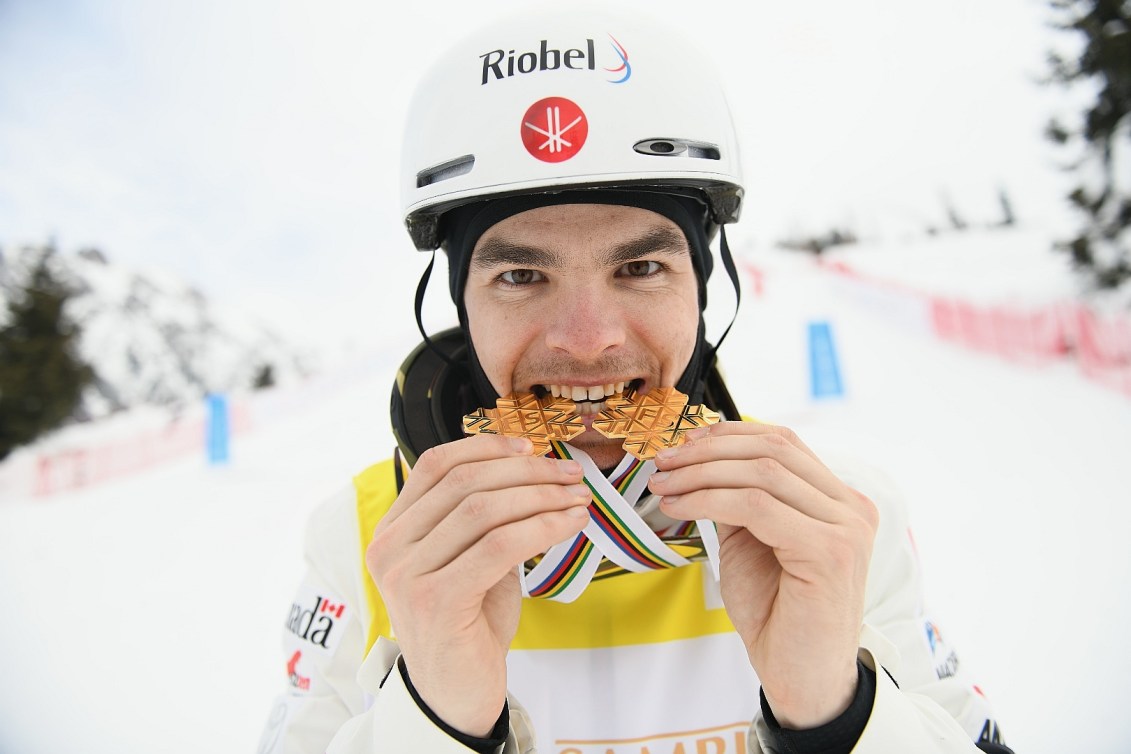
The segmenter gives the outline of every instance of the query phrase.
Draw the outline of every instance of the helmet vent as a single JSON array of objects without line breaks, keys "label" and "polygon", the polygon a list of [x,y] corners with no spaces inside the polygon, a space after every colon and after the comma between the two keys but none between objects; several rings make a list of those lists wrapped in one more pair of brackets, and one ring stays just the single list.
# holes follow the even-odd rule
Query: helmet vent
[{"label": "helmet vent", "polygon": [[421,188],[469,173],[474,166],[475,160],[474,155],[467,155],[445,162],[417,173],[417,188]]},{"label": "helmet vent", "polygon": [[644,155],[666,157],[683,155],[693,158],[716,160],[720,160],[721,156],[718,147],[711,144],[681,139],[670,139],[659,138],[639,141],[633,147],[634,151]]}]

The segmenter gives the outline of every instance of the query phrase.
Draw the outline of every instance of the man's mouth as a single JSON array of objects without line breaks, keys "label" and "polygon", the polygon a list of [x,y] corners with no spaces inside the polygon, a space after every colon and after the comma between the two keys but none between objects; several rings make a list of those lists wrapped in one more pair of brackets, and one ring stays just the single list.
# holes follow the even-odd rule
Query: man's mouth
[{"label": "man's mouth", "polygon": [[630,395],[643,386],[644,380],[640,378],[630,380],[598,385],[572,385],[556,384],[534,385],[531,390],[540,398],[550,395],[556,398],[565,398],[573,402],[575,413],[583,417],[592,417],[604,410],[608,397]]}]

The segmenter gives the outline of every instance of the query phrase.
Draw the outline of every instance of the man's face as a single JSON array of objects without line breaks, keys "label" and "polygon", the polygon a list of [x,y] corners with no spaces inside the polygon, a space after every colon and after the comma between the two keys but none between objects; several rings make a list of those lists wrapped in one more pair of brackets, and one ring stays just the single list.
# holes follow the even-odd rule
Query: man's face
[{"label": "man's face", "polygon": [[[604,405],[600,399],[632,383],[640,393],[656,387],[674,386],[690,359],[695,344],[699,318],[697,282],[687,240],[677,225],[665,217],[644,209],[616,205],[582,204],[543,207],[517,214],[494,225],[480,237],[472,253],[464,297],[471,337],[485,373],[500,396],[516,391],[557,393],[573,399],[587,427]],[[601,468],[611,468],[623,457],[622,441],[605,438],[590,428],[570,443],[585,450]]]}]

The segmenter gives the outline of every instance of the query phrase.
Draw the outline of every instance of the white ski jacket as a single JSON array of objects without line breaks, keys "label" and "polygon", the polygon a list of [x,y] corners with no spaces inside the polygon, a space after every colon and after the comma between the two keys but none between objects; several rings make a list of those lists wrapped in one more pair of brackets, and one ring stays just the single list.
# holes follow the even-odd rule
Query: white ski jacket
[{"label": "white ski jacket", "polygon": [[[576,603],[524,599],[522,622],[508,657],[510,733],[499,754],[772,754],[774,744],[759,709],[759,682],[724,610],[717,585],[702,562],[679,568],[594,581]],[[276,700],[258,749],[261,754],[463,753],[470,751],[433,724],[413,700],[395,666],[398,649],[382,603],[363,561],[372,528],[397,496],[391,460],[360,473],[352,485],[317,509],[310,519],[305,545],[309,571],[288,613],[283,636],[286,689]],[[869,720],[854,750],[857,754],[977,752],[975,741],[1000,742],[998,727],[980,690],[969,681],[924,604],[917,560],[903,502],[884,477],[867,467],[834,465],[824,458],[839,476],[875,501],[882,521],[874,544],[859,658],[876,672],[876,693]],[[638,508],[651,526],[660,514],[646,497]]]}]

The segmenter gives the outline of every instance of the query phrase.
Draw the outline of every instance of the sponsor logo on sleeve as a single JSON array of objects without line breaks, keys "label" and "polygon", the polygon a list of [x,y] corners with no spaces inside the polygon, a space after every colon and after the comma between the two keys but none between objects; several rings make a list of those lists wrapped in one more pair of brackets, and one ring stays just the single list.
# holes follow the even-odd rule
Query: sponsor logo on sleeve
[{"label": "sponsor logo on sleeve", "polygon": [[936,624],[927,620],[925,624],[926,637],[935,665],[935,673],[940,680],[951,677],[957,674],[959,665],[957,654],[945,642]]},{"label": "sponsor logo on sleeve", "polygon": [[298,666],[299,661],[302,659],[302,650],[295,650],[286,665],[286,671],[291,688],[299,692],[309,692],[311,687],[311,680],[309,676],[305,676],[300,673]]},{"label": "sponsor logo on sleeve", "polygon": [[301,641],[301,647],[331,655],[336,648],[345,625],[351,614],[345,602],[334,595],[305,586],[297,596],[290,609],[285,624],[285,630]]},{"label": "sponsor logo on sleeve", "polygon": [[933,656],[936,653],[937,647],[941,645],[943,641],[941,633],[935,624],[928,621],[925,625],[926,634],[931,651]]},{"label": "sponsor logo on sleeve", "polygon": [[987,719],[984,724],[978,740],[979,743],[987,743],[998,744],[1003,746],[1007,745],[995,720]]}]

